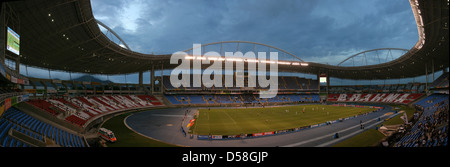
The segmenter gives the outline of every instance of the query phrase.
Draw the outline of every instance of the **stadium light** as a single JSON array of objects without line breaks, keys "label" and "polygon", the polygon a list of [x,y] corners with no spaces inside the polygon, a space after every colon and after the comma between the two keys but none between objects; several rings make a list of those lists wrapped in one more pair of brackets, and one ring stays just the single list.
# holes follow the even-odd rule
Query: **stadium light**
[{"label": "stadium light", "polygon": [[277,62],[279,64],[286,65],[290,65],[292,63],[288,62],[279,62],[281,61]]},{"label": "stadium light", "polygon": [[277,62],[273,61],[262,60],[259,62],[264,63],[269,64],[267,63],[273,64]]},{"label": "stadium light", "polygon": [[206,57],[203,57],[199,56],[195,58],[198,60],[206,60]]},{"label": "stadium light", "polygon": [[194,56],[185,56],[185,59],[190,60],[206,60],[223,61],[227,61],[234,62],[234,61],[238,62],[257,63],[275,64],[275,63],[283,65],[292,65],[309,66],[309,64],[307,63],[292,62],[282,61],[273,61],[265,60],[251,59],[247,59],[235,58],[231,57],[231,58],[218,57]]},{"label": "stadium light", "polygon": [[226,58],[227,61],[232,61],[241,62],[245,60],[238,58],[237,58]]},{"label": "stadium light", "polygon": [[258,63],[259,61],[255,59],[246,59],[246,62],[251,62]]},{"label": "stadium light", "polygon": [[208,57],[208,60],[218,60],[218,58],[216,57]]}]

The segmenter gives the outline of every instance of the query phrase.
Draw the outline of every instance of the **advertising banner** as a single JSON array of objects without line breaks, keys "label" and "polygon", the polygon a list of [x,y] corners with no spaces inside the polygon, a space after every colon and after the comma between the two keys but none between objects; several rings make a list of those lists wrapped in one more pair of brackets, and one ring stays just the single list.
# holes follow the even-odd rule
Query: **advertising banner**
[{"label": "advertising banner", "polygon": [[288,131],[286,130],[278,130],[280,131],[276,131],[276,134],[286,133]]},{"label": "advertising banner", "polygon": [[224,139],[232,139],[239,138],[239,135],[232,135],[228,136],[223,136]]},{"label": "advertising banner", "polygon": [[217,140],[218,140],[222,139],[222,135],[212,135],[212,139]]},{"label": "advertising banner", "polygon": [[35,89],[35,93],[39,94],[43,94],[46,93],[46,89]]},{"label": "advertising banner", "polygon": [[273,130],[272,132],[265,132],[263,133],[264,137],[266,135],[273,135],[274,134]]},{"label": "advertising banner", "polygon": [[11,82],[16,83],[17,83],[17,78],[13,76],[10,76],[10,78]]},{"label": "advertising banner", "polygon": [[14,96],[10,98],[10,103],[12,107],[14,105],[17,104],[17,96]]},{"label": "advertising banner", "polygon": [[322,123],[318,124],[318,126],[324,126],[328,124],[325,123]]},{"label": "advertising banner", "polygon": [[209,136],[207,135],[197,135],[197,139],[200,140],[208,140],[209,138]]},{"label": "advertising banner", "polygon": [[253,136],[256,137],[263,136],[263,133],[254,133]]},{"label": "advertising banner", "polygon": [[48,88],[47,93],[57,93],[57,90],[55,89],[49,89]]},{"label": "advertising banner", "polygon": [[6,100],[5,98],[5,103],[4,107],[5,105],[4,109],[5,111],[9,109],[11,106],[11,100],[12,99],[8,98]]}]

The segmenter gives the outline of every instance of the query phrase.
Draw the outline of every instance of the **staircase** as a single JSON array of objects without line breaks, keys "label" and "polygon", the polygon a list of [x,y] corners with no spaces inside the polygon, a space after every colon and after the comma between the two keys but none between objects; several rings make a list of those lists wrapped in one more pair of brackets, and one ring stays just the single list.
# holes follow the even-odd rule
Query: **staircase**
[{"label": "staircase", "polygon": [[151,95],[154,97],[159,101],[165,105],[167,106],[173,104],[163,95]]},{"label": "staircase", "polygon": [[417,100],[411,101],[408,105],[408,106],[413,108],[414,107],[413,104],[415,104],[415,103],[424,99],[429,96],[427,94],[423,94],[421,97],[416,99]]}]

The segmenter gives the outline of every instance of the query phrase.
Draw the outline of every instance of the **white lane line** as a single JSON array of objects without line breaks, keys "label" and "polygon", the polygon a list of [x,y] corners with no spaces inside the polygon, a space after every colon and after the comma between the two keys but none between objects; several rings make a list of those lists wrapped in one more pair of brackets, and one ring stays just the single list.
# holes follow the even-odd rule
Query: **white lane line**
[{"label": "white lane line", "polygon": [[[349,134],[342,137],[339,137],[339,139],[332,140],[328,142],[315,146],[316,147],[323,147],[329,145],[333,144],[331,143],[336,143],[342,141],[359,133],[361,133],[366,130],[362,129]],[[366,128],[370,128],[377,125],[379,123],[377,122],[376,122],[372,124],[366,127]],[[357,126],[359,126],[358,124]]]},{"label": "white lane line", "polygon": [[[160,114],[150,114],[153,116],[168,117],[179,117],[184,118],[185,115],[174,115]],[[190,115],[186,116],[189,117],[193,117]]]},{"label": "white lane line", "polygon": [[[332,135],[328,134],[327,135],[323,135],[323,136],[307,140],[291,144],[284,146],[281,147],[294,147],[302,145],[308,143],[320,140],[325,138],[332,137]],[[341,133],[355,128],[360,127],[359,123],[358,125],[353,126],[342,130],[337,132],[337,133]],[[360,131],[354,132],[352,134],[340,137],[342,139],[344,139],[354,134],[358,133],[363,130],[358,130]],[[333,140],[333,141],[322,144],[317,146],[318,147],[334,142],[336,142],[336,140]],[[376,121],[378,118],[379,117],[372,119],[365,122],[370,122],[376,120],[375,124],[379,123]],[[384,116],[380,116],[381,121],[383,119],[385,118],[382,118],[388,116],[389,115],[382,115]],[[390,115],[390,116],[394,116],[398,114],[393,114],[395,115]],[[374,125],[369,125],[372,126]]]}]

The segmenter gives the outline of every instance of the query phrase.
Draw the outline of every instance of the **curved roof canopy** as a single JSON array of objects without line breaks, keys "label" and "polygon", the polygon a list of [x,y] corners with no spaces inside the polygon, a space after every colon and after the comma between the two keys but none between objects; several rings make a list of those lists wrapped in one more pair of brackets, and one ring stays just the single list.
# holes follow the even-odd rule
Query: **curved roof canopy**
[{"label": "curved roof canopy", "polygon": [[[21,49],[22,56],[20,62],[26,65],[65,71],[99,74],[115,74],[132,73],[149,70],[154,65],[157,70],[162,64],[166,70],[173,68],[179,65],[170,64],[170,55],[155,55],[138,53],[124,48],[113,42],[104,34],[100,30],[96,20],[93,15],[90,0],[34,0],[32,1],[23,1],[9,2],[10,6],[20,15]],[[316,74],[326,71],[330,77],[353,79],[388,79],[414,77],[425,74],[425,66],[430,73],[433,65],[435,72],[448,67],[449,53],[448,44],[448,1],[409,0],[419,29],[419,41],[407,53],[392,61],[375,65],[352,67],[346,67],[309,62],[307,66],[278,65],[278,71],[307,73]]]}]

